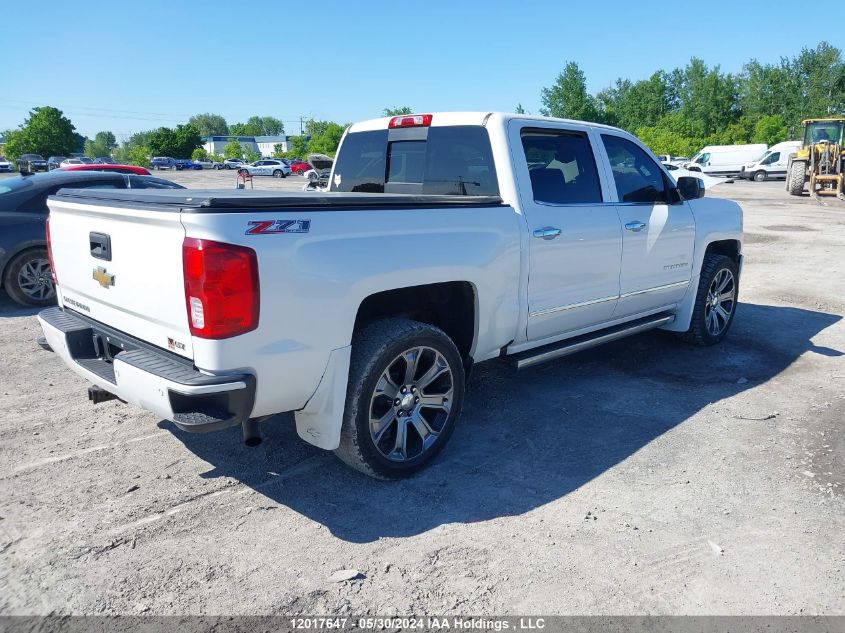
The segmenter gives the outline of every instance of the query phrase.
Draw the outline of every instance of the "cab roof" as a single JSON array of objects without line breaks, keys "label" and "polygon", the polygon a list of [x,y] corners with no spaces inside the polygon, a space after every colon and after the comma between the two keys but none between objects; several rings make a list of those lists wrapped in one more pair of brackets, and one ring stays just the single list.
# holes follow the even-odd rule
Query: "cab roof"
[{"label": "cab roof", "polygon": [[[433,112],[430,127],[438,127],[464,125],[486,125],[490,120],[495,119],[505,124],[509,121],[515,119],[530,121],[564,123],[582,125],[609,130],[624,132],[618,128],[599,123],[534,115],[499,112]],[[350,133],[355,132],[381,130],[387,129],[391,120],[398,117],[388,116],[354,123],[348,128]],[[397,115],[399,116],[415,116],[411,115]],[[414,113],[418,115],[423,113]]]}]

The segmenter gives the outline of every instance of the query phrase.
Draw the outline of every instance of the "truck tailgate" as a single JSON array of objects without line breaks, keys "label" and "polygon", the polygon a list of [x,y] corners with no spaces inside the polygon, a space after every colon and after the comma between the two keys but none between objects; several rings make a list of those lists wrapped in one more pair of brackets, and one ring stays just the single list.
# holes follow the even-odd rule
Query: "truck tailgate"
[{"label": "truck tailgate", "polygon": [[88,204],[64,199],[51,198],[48,203],[52,254],[58,282],[59,304],[146,342],[188,358],[193,357],[191,336],[187,317],[183,276],[182,247],[185,231],[180,220],[180,208],[149,210],[133,207]]}]

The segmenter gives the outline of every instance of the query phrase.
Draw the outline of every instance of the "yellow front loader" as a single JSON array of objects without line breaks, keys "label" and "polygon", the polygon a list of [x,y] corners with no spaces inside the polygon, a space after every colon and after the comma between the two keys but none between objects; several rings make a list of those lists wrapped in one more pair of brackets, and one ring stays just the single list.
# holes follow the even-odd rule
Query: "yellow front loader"
[{"label": "yellow front loader", "polygon": [[786,189],[792,195],[801,195],[804,189],[804,184],[809,179],[810,196],[838,196],[845,199],[845,127],[845,117],[834,117],[822,119],[808,119],[802,122],[804,131],[802,147],[790,158],[787,172]]}]

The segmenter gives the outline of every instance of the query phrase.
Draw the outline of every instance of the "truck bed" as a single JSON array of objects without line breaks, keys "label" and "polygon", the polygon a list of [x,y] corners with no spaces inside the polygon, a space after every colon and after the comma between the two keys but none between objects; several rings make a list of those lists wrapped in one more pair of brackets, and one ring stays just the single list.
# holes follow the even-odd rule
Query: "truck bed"
[{"label": "truck bed", "polygon": [[476,196],[346,193],[306,193],[266,191],[247,191],[228,189],[200,190],[123,190],[61,189],[53,198],[65,201],[76,201],[96,205],[123,206],[131,208],[143,207],[148,210],[160,209],[172,212],[175,207],[186,213],[220,212],[224,210],[228,212],[297,208],[332,211],[369,209],[376,210],[457,207],[497,207],[505,205],[499,196]]}]

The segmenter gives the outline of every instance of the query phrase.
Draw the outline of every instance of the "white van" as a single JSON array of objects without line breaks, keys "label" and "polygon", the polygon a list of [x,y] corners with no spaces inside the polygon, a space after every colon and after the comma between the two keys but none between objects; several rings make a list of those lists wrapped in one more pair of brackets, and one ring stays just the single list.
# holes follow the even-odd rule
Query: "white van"
[{"label": "white van", "polygon": [[772,179],[786,179],[789,157],[801,147],[801,141],[785,141],[774,145],[757,161],[750,162],[743,166],[739,177],[760,182]]},{"label": "white van", "polygon": [[707,146],[698,152],[685,167],[693,171],[700,171],[708,175],[729,176],[735,176],[740,174],[743,166],[749,162],[759,160],[767,149],[767,144],[745,144],[739,145]]}]

